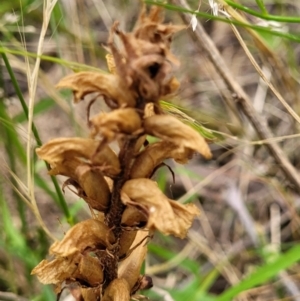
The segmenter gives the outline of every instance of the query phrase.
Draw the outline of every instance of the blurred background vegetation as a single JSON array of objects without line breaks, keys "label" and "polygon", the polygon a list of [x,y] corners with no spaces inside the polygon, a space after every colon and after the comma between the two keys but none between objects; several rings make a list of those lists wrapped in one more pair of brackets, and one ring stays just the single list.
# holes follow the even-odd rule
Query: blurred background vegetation
[{"label": "blurred background vegetation", "polygon": [[[186,240],[165,237],[158,233],[149,245],[149,254],[145,265],[146,273],[153,277],[154,289],[144,293],[152,300],[226,301],[231,300],[247,301],[254,300],[300,300],[300,246],[299,189],[298,185],[300,162],[299,142],[300,100],[299,96],[300,26],[300,2],[291,0],[193,1],[175,0],[159,4],[165,12],[167,22],[182,24],[181,12],[189,12],[186,21],[187,28],[176,35],[173,44],[174,53],[182,62],[176,72],[181,84],[178,95],[161,101],[165,110],[193,126],[209,140],[214,159],[208,162],[197,156],[185,167],[169,163],[177,174],[175,184],[167,168],[162,168],[155,176],[161,188],[172,198],[184,202],[194,201],[201,208],[202,214],[193,226]],[[55,91],[55,85],[59,79],[72,71],[95,69],[107,70],[104,49],[113,20],[119,20],[121,30],[130,31],[136,19],[141,2],[133,0],[62,0],[57,2],[49,0],[11,0],[1,2],[0,9],[0,265],[0,300],[56,300],[52,287],[43,286],[30,273],[33,267],[47,255],[52,236],[60,238],[72,223],[88,218],[90,213],[85,203],[70,192],[61,193],[63,178],[51,179],[47,174],[46,165],[35,157],[34,148],[55,137],[87,136],[86,102],[73,106],[71,93]],[[193,26],[203,26],[212,44],[205,44]],[[241,88],[250,101],[250,119],[242,96],[238,92]],[[269,149],[275,142],[281,153],[279,160]],[[236,90],[225,81],[228,75],[240,89]],[[271,135],[265,136],[259,132],[260,127],[270,129]],[[292,169],[287,170],[282,158],[287,159]],[[222,60],[211,58],[219,50]],[[95,110],[103,109],[100,99]],[[71,300],[67,294],[60,300]]]}]

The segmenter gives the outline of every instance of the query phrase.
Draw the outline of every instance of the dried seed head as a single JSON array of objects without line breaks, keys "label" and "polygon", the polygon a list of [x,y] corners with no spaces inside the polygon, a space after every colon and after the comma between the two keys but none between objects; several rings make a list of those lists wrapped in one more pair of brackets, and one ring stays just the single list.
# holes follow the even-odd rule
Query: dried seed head
[{"label": "dried seed head", "polygon": [[[42,261],[32,272],[45,284],[52,283],[57,286],[57,292],[62,291],[62,285],[68,285],[75,299],[79,301],[129,301],[131,296],[141,289],[146,289],[152,286],[152,279],[139,273],[147,252],[146,246],[149,233],[158,230],[165,234],[184,238],[195,216],[199,215],[199,209],[193,204],[183,205],[167,198],[160,190],[155,182],[149,179],[155,171],[166,159],[171,158],[182,164],[186,163],[196,151],[210,159],[211,154],[206,142],[196,131],[171,116],[163,115],[159,103],[160,98],[173,93],[178,89],[179,84],[172,72],[180,63],[171,52],[170,45],[173,34],[184,27],[162,24],[163,16],[159,7],[153,7],[148,14],[144,6],[134,30],[130,33],[125,33],[119,30],[117,21],[112,27],[108,41],[108,47],[111,53],[106,57],[110,74],[91,72],[81,72],[67,76],[58,83],[57,88],[67,88],[73,90],[75,103],[83,99],[87,94],[96,92],[103,97],[105,102],[112,111],[108,113],[99,113],[89,120],[91,130],[90,139],[76,138],[55,138],[36,150],[37,154],[51,165],[50,174],[70,177],[63,186],[71,185],[77,189],[77,194],[84,199],[95,212],[91,210],[94,218],[78,223],[69,230],[61,241],[55,243],[49,248],[53,259]],[[118,155],[106,144],[117,141],[120,149]],[[154,136],[162,140],[148,146],[147,135]],[[114,38],[119,38],[120,49],[115,46]]]}]

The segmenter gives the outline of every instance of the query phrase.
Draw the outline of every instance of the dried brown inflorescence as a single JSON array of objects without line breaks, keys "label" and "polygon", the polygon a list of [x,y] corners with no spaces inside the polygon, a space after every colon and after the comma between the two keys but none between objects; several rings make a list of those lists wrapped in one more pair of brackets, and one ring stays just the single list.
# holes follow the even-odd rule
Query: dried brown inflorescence
[{"label": "dried brown inflorescence", "polygon": [[[100,94],[111,111],[91,117],[88,121],[91,131],[90,138],[60,138],[52,140],[37,150],[38,156],[50,164],[50,175],[63,175],[68,177],[63,187],[68,186],[88,203],[93,217],[72,227],[60,242],[55,242],[50,249],[51,259],[42,261],[32,272],[45,284],[54,284],[59,295],[64,288],[68,288],[76,299],[89,301],[104,300],[128,301],[138,290],[152,287],[151,278],[139,273],[147,251],[147,242],[156,229],[165,234],[184,238],[199,210],[194,204],[183,205],[166,197],[151,178],[156,170],[162,165],[165,159],[173,158],[177,163],[185,164],[196,151],[208,159],[212,156],[205,140],[197,132],[174,117],[163,114],[159,104],[159,99],[167,94],[174,93],[178,87],[178,82],[171,74],[174,66],[178,65],[178,60],[171,54],[170,45],[172,36],[180,27],[162,23],[163,19],[160,10],[154,6],[147,15],[144,7],[134,30],[130,34],[119,31],[117,22],[113,25],[108,43],[111,53],[108,57],[110,74],[90,72],[80,72],[67,76],[58,83],[57,88],[68,88],[74,91],[75,102],[79,102],[89,93],[96,92]],[[115,153],[108,144],[117,140],[120,152]],[[118,50],[113,42],[115,36],[119,37],[123,47]],[[155,136],[159,140],[151,144],[147,142],[147,135]]]}]

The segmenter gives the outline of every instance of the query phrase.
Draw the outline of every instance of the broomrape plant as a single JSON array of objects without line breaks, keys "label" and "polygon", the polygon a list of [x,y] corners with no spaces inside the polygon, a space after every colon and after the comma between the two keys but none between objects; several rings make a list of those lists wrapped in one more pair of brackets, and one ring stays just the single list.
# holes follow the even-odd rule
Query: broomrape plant
[{"label": "broomrape plant", "polygon": [[[211,153],[204,139],[193,129],[172,116],[163,114],[158,100],[176,91],[179,84],[172,74],[172,69],[180,64],[170,50],[172,35],[183,27],[163,23],[163,17],[158,7],[153,7],[148,14],[144,6],[133,32],[125,33],[119,30],[117,21],[112,27],[108,41],[109,53],[108,58],[109,74],[90,72],[80,72],[64,77],[56,87],[73,89],[76,104],[88,94],[95,92],[102,96],[110,111],[90,117],[88,111],[88,122],[90,129],[90,138],[56,138],[36,150],[39,157],[50,164],[50,175],[63,175],[69,178],[62,187],[68,186],[89,205],[92,218],[78,223],[69,230],[61,241],[56,241],[50,248],[51,259],[40,262],[32,271],[43,284],[54,284],[58,297],[64,288],[69,288],[76,300],[94,301],[99,300],[107,301],[111,300],[128,301],[138,290],[150,288],[152,284],[151,278],[139,273],[147,252],[147,242],[156,230],[168,235],[184,238],[199,210],[194,204],[183,205],[166,197],[151,178],[156,170],[162,165],[165,159],[172,158],[180,164],[185,164],[196,151],[209,160]],[[116,154],[109,144],[114,141],[118,142],[119,150]],[[156,137],[158,141],[151,144],[147,142],[147,134]],[[118,49],[114,43],[115,36],[120,39],[122,48]]]}]

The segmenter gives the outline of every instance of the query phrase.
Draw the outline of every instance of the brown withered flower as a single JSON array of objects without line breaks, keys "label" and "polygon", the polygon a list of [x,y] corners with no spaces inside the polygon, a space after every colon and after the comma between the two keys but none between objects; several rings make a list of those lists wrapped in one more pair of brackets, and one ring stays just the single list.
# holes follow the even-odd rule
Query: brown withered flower
[{"label": "brown withered flower", "polygon": [[[116,22],[112,27],[108,43],[110,53],[107,57],[110,73],[82,72],[72,74],[62,79],[58,84],[57,88],[67,88],[73,90],[75,103],[82,101],[87,94],[98,92],[110,109],[110,113],[100,113],[89,118],[90,138],[71,137],[53,139],[36,150],[39,157],[50,164],[50,175],[62,175],[68,178],[62,188],[68,187],[87,202],[91,210],[92,218],[81,222],[70,228],[62,240],[54,243],[49,251],[51,257],[38,264],[32,272],[43,284],[54,284],[56,293],[60,294],[63,289],[68,288],[76,300],[95,301],[129,301],[138,290],[150,288],[152,284],[151,277],[139,273],[147,252],[147,243],[157,229],[164,234],[184,238],[194,219],[200,212],[195,204],[184,205],[166,197],[151,178],[166,159],[172,159],[181,164],[186,164],[195,152],[199,153],[208,160],[211,156],[210,150],[203,137],[193,129],[172,116],[162,114],[159,101],[162,97],[175,92],[178,87],[178,81],[172,76],[172,69],[180,64],[170,50],[172,37],[181,27],[163,23],[163,15],[158,7],[153,7],[148,14],[144,6],[133,32],[125,33],[120,30]],[[116,141],[119,146],[119,152],[114,152],[108,143]],[[147,135],[157,137],[156,143],[148,144]],[[115,37],[121,41],[121,47],[117,48],[114,42]]]}]

